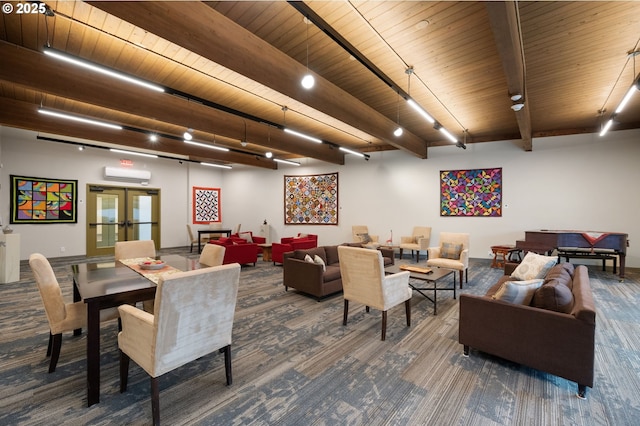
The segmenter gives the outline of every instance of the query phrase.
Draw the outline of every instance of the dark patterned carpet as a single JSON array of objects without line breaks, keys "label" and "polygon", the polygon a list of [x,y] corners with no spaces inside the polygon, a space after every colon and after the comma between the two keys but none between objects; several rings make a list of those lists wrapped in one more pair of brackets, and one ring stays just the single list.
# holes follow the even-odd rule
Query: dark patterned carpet
[{"label": "dark patterned carpet", "polygon": [[[611,274],[590,266],[591,283],[597,308],[595,386],[588,390],[586,402],[575,397],[575,383],[474,351],[468,359],[462,356],[462,347],[457,343],[458,305],[449,292],[439,294],[438,315],[433,316],[433,305],[415,292],[412,302],[412,327],[406,328],[403,306],[390,310],[386,341],[380,341],[380,312],[365,313],[363,306],[353,304],[347,327],[342,327],[343,298],[339,295],[320,302],[293,291],[284,292],[281,267],[260,261],[256,267],[248,266],[242,269],[233,343],[233,386],[225,386],[223,355],[214,353],[160,377],[161,420],[165,425],[453,425],[637,425],[640,421],[640,404],[637,395],[640,384],[640,273],[627,270],[627,279],[621,283]],[[49,330],[40,299],[29,268],[23,261],[20,283],[0,284],[0,425],[151,424],[148,376],[132,362],[127,393],[119,394],[116,323],[102,326],[101,403],[86,408],[85,365],[85,336],[64,335],[59,364],[55,373],[47,374],[48,360],[45,356]],[[490,269],[488,260],[473,260],[465,292],[481,294],[502,275],[500,270]],[[65,258],[52,261],[67,301],[71,301],[71,278],[69,265],[85,258]],[[161,251],[188,255],[188,251],[175,249]]]}]

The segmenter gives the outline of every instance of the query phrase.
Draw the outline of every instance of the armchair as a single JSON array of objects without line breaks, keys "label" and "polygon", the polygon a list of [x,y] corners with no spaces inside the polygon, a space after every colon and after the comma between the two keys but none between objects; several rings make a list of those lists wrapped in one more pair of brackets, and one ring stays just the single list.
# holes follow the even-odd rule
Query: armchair
[{"label": "armchair", "polygon": [[420,251],[428,251],[431,232],[431,227],[423,227],[417,226],[413,228],[412,236],[405,236],[401,237],[399,254],[401,259],[403,254],[403,249],[411,250],[412,258],[415,250],[417,253],[416,258],[416,262],[419,262]]},{"label": "armchair", "polygon": [[[51,266],[46,257],[38,253],[34,253],[29,258],[29,264],[34,276],[44,307],[50,329],[49,340],[47,351],[47,356],[51,356],[48,373],[55,372],[60,353],[62,341],[62,333],[86,327],[87,319],[87,305],[82,301],[71,303],[65,303],[62,294],[59,283]],[[100,310],[100,322],[118,318],[118,311],[113,308]]]},{"label": "armchair", "polygon": [[344,246],[339,246],[338,251],[344,296],[344,303],[343,326],[347,324],[348,309],[350,300],[365,305],[367,313],[370,307],[382,310],[381,341],[386,339],[387,310],[404,302],[407,324],[410,328],[411,318],[411,303],[412,291],[408,283],[410,274],[407,270],[391,275],[385,275],[382,253],[377,250]]},{"label": "armchair", "polygon": [[299,233],[297,237],[285,237],[281,238],[281,243],[272,243],[272,260],[274,265],[277,263],[283,263],[283,254],[290,251],[308,249],[317,247],[317,235],[309,234],[302,236]]},{"label": "armchair", "polygon": [[118,308],[122,319],[122,330],[117,337],[120,350],[120,393],[127,390],[129,360],[131,359],[149,374],[151,381],[151,396],[153,425],[160,425],[159,388],[158,377],[203,356],[218,350],[224,354],[227,385],[232,385],[231,350],[233,322],[239,282],[240,267],[237,263],[173,274],[161,279],[157,287],[153,313],[144,312],[129,305],[123,305]]},{"label": "armchair", "polygon": [[[468,280],[469,244],[469,233],[457,233],[441,232],[439,237],[440,243],[440,247],[430,247],[428,250],[428,256],[427,265],[431,267],[440,267],[459,271],[460,282],[459,286],[462,290],[463,284],[463,274],[467,283]],[[455,274],[454,276],[454,286],[455,284]]]},{"label": "armchair", "polygon": [[260,248],[256,243],[247,243],[244,239],[224,238],[224,237],[217,240],[210,241],[208,244],[219,245],[224,247],[225,249],[223,260],[223,264],[238,263],[242,265],[251,263],[255,266]]},{"label": "armchair", "polygon": [[365,225],[353,225],[352,228],[353,242],[358,243],[367,248],[378,248],[380,245],[379,240],[379,236],[369,234],[368,227]]}]

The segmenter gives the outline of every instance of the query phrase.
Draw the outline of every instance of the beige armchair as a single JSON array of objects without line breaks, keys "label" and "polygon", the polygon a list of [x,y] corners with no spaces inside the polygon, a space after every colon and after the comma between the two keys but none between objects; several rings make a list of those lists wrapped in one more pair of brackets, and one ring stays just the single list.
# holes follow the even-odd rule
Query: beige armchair
[{"label": "beige armchair", "polygon": [[154,240],[134,240],[132,241],[120,241],[115,243],[115,249],[114,256],[116,261],[124,259],[147,257],[156,258],[156,250]]},{"label": "beige armchair", "polygon": [[407,271],[385,276],[383,258],[380,251],[363,248],[344,246],[339,246],[338,251],[344,298],[344,305],[343,326],[347,324],[349,301],[365,304],[367,313],[370,307],[382,310],[381,340],[385,340],[386,336],[387,316],[387,310],[404,302],[407,324],[409,328],[411,320],[411,309],[410,300],[412,296],[412,291],[408,283],[410,273]]},{"label": "beige armchair", "polygon": [[411,250],[412,258],[414,251],[417,252],[416,258],[416,262],[419,262],[420,251],[428,251],[431,233],[431,227],[423,227],[417,226],[413,228],[412,236],[402,236],[400,244],[400,258],[402,258],[403,250]]},{"label": "beige armchair", "polygon": [[378,248],[380,245],[379,240],[379,236],[369,234],[368,227],[365,225],[353,225],[352,228],[353,242],[362,244],[363,247],[370,248]]},{"label": "beige armchair", "polygon": [[[35,253],[29,257],[29,264],[34,276],[44,307],[50,329],[49,340],[47,351],[47,356],[51,356],[48,373],[55,372],[60,353],[62,341],[62,333],[73,331],[87,326],[87,305],[81,301],[73,303],[65,303],[62,294],[61,289],[54,272],[47,258],[41,254]],[[118,311],[114,308],[100,310],[100,322],[118,318]]]},{"label": "beige armchair", "polygon": [[[439,237],[440,247],[429,247],[428,254],[427,266],[434,267],[438,267],[455,270],[459,271],[460,282],[459,286],[462,290],[463,284],[463,274],[467,283],[468,280],[469,244],[469,233],[456,233],[442,232]],[[454,286],[455,284],[455,274],[454,276]]]},{"label": "beige armchair", "polygon": [[240,267],[238,263],[172,274],[160,280],[157,287],[153,314],[135,308],[129,305],[123,305],[118,308],[122,319],[122,330],[117,337],[120,350],[120,393],[125,392],[127,387],[129,359],[131,359],[149,374],[151,381],[151,396],[153,425],[159,424],[160,416],[158,377],[203,356],[218,350],[224,354],[227,386],[232,384],[231,353],[232,331],[239,281]]},{"label": "beige armchair", "polygon": [[199,258],[199,263],[210,267],[222,265],[223,263],[225,252],[225,246],[220,245],[216,244],[205,244]]}]

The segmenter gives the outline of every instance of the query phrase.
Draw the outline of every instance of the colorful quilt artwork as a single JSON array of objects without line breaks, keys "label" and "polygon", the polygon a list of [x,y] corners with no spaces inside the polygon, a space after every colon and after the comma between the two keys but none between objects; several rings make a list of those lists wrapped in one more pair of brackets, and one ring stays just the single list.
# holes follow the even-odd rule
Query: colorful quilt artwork
[{"label": "colorful quilt artwork", "polygon": [[220,188],[215,188],[193,187],[193,224],[207,224],[211,222],[221,222],[220,197]]},{"label": "colorful quilt artwork", "polygon": [[440,206],[441,216],[475,216],[494,217],[502,215],[502,168],[497,168],[487,169],[441,171],[440,176],[441,195]]},{"label": "colorful quilt artwork", "polygon": [[285,176],[284,224],[338,225],[338,173],[303,176]]},{"label": "colorful quilt artwork", "polygon": [[27,177],[11,175],[11,223],[19,224],[34,223],[40,224],[61,223],[77,223],[77,181]]}]

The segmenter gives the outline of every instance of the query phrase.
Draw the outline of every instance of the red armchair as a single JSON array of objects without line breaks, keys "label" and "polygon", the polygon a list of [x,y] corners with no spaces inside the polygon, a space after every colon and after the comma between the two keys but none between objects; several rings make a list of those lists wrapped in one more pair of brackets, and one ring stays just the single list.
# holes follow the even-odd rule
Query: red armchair
[{"label": "red armchair", "polygon": [[282,238],[280,243],[272,243],[272,260],[274,264],[278,263],[283,264],[283,255],[284,253],[300,249],[308,249],[317,247],[317,235],[311,234],[304,235],[298,234],[298,237],[286,237]]},{"label": "red armchair", "polygon": [[224,255],[223,264],[237,263],[241,264],[246,264],[253,263],[254,267],[256,265],[258,252],[259,250],[261,253],[260,247],[253,243],[248,243],[243,239],[239,239],[243,242],[236,241],[232,238],[220,238],[222,239],[210,241],[209,244],[215,244],[224,246],[226,250]]},{"label": "red armchair", "polygon": [[[253,235],[252,231],[245,231],[233,234],[229,237],[235,242],[240,243],[250,243],[261,244],[266,243],[266,238],[255,235]],[[256,245],[256,254],[262,254],[262,248]]]}]

